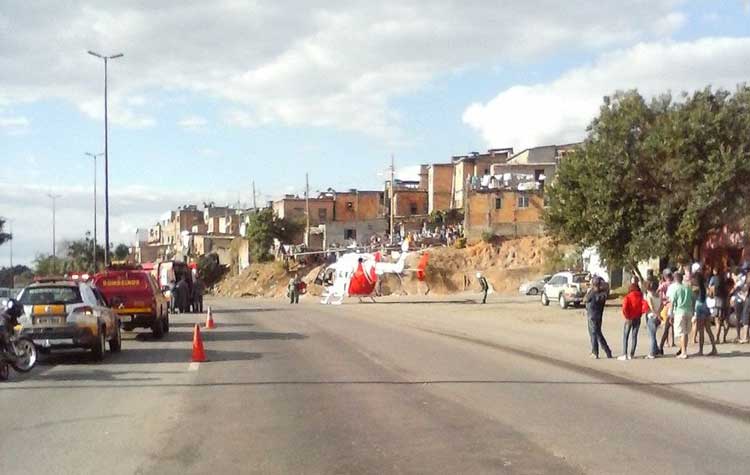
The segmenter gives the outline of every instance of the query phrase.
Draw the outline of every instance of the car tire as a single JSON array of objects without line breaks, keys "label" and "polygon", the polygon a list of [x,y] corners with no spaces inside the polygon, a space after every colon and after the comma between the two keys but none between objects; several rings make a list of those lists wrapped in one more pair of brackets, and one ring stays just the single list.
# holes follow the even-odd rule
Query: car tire
[{"label": "car tire", "polygon": [[547,297],[546,293],[542,292],[541,297],[541,301],[542,305],[547,306],[549,306],[550,302],[548,297]]},{"label": "car tire", "polygon": [[110,352],[115,353],[120,352],[122,347],[121,332],[120,325],[116,324],[115,334],[113,338],[109,342]]},{"label": "car tire", "polygon": [[536,295],[540,292],[539,291],[536,287],[531,287],[533,288],[529,289],[528,294],[529,295],[535,296]]},{"label": "car tire", "polygon": [[97,341],[92,348],[92,359],[98,362],[103,360],[106,347],[106,333],[104,327],[99,327],[99,333],[97,337]]},{"label": "car tire", "polygon": [[4,362],[0,362],[0,381],[7,381],[9,378],[10,369],[9,368],[9,364],[8,364]]},{"label": "car tire", "polygon": [[568,305],[568,303],[565,299],[564,295],[562,294],[560,294],[559,299],[559,304],[561,309],[567,309]]},{"label": "car tire", "polygon": [[161,318],[155,318],[152,323],[151,328],[154,339],[159,339],[163,338],[164,334],[164,327],[163,322]]}]

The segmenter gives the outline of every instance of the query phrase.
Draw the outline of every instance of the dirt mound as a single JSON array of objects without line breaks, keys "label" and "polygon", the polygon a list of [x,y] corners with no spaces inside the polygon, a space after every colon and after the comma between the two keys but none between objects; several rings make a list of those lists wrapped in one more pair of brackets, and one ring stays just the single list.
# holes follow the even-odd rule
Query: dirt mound
[{"label": "dirt mound", "polygon": [[[447,294],[469,290],[479,290],[476,278],[476,272],[482,272],[497,293],[515,293],[521,282],[541,274],[543,262],[543,251],[551,245],[550,238],[533,236],[506,240],[496,243],[487,243],[481,242],[464,249],[444,247],[430,249],[430,259],[426,274],[426,280],[433,294]],[[416,292],[417,282],[415,275],[410,275],[404,281],[405,290],[409,293]],[[407,262],[411,266],[417,263]]]},{"label": "dirt mound", "polygon": [[[482,272],[497,293],[515,293],[521,281],[541,275],[543,260],[543,250],[551,246],[551,239],[543,237],[525,237],[493,243],[479,243],[463,249],[448,247],[429,248],[430,257],[425,279],[430,288],[430,292],[436,294],[448,294],[465,291],[479,291],[475,272]],[[323,288],[314,284],[314,280],[323,266],[297,268],[287,271],[280,262],[267,263],[253,264],[238,275],[228,277],[217,286],[215,294],[229,297],[265,297],[276,298],[285,296],[289,279],[297,272],[308,287],[308,294],[320,296]],[[387,274],[381,283],[382,295],[399,294],[413,294],[426,291],[423,283],[420,287],[414,271],[420,256],[414,252],[407,260],[406,266],[409,270],[400,281],[397,275]]]}]

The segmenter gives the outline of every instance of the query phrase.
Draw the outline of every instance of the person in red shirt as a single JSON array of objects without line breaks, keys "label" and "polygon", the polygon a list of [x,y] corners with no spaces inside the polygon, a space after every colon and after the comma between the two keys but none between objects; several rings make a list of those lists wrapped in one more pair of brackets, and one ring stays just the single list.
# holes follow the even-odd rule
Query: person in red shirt
[{"label": "person in red shirt", "polygon": [[[625,320],[623,334],[623,353],[617,360],[629,360],[634,357],[637,344],[637,338],[643,312],[643,296],[636,279],[630,286],[628,293],[624,298],[622,304],[622,314]],[[632,332],[632,347],[629,352],[628,343]]]}]

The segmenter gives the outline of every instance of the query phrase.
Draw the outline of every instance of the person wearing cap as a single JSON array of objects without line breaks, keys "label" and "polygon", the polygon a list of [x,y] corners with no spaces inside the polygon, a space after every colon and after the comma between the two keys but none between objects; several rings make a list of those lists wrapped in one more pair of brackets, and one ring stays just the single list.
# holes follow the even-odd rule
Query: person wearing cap
[{"label": "person wearing cap", "polygon": [[612,358],[612,352],[602,332],[602,319],[607,297],[607,293],[603,285],[603,279],[598,276],[593,276],[591,287],[584,298],[588,323],[588,328],[591,344],[591,353],[590,358],[599,359],[599,346],[603,350],[608,358]]},{"label": "person wearing cap", "polygon": [[477,272],[476,275],[479,285],[480,283],[481,290],[483,294],[483,298],[481,303],[485,305],[486,301],[489,289],[489,284],[487,280],[482,274],[481,272]]},{"label": "person wearing cap", "polygon": [[680,339],[680,349],[676,356],[681,359],[685,359],[688,357],[687,352],[691,323],[694,307],[693,293],[691,288],[683,284],[683,274],[679,272],[674,274],[675,283],[668,289],[667,296],[672,306],[673,322],[675,330],[675,337]]}]

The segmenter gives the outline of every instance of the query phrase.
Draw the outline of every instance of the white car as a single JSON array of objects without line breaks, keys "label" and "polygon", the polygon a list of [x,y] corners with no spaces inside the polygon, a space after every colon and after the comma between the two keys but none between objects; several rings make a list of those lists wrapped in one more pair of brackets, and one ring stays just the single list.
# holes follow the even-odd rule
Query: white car
[{"label": "white car", "polygon": [[557,301],[562,309],[566,309],[570,305],[579,306],[582,304],[588,285],[589,277],[589,273],[558,272],[544,285],[541,295],[541,303],[546,306],[552,301]]},{"label": "white car", "polygon": [[546,275],[537,279],[525,282],[519,287],[519,292],[523,295],[539,295],[542,291],[545,284],[551,279],[552,275]]},{"label": "white car", "polygon": [[121,339],[120,318],[107,304],[100,291],[88,283],[68,280],[51,280],[31,284],[19,294],[18,301],[24,308],[24,313],[19,320],[22,327],[21,334],[30,337],[37,347],[47,350],[53,349],[78,348],[91,349],[93,358],[97,361],[103,359],[107,341],[111,352],[118,352],[121,348]]}]

